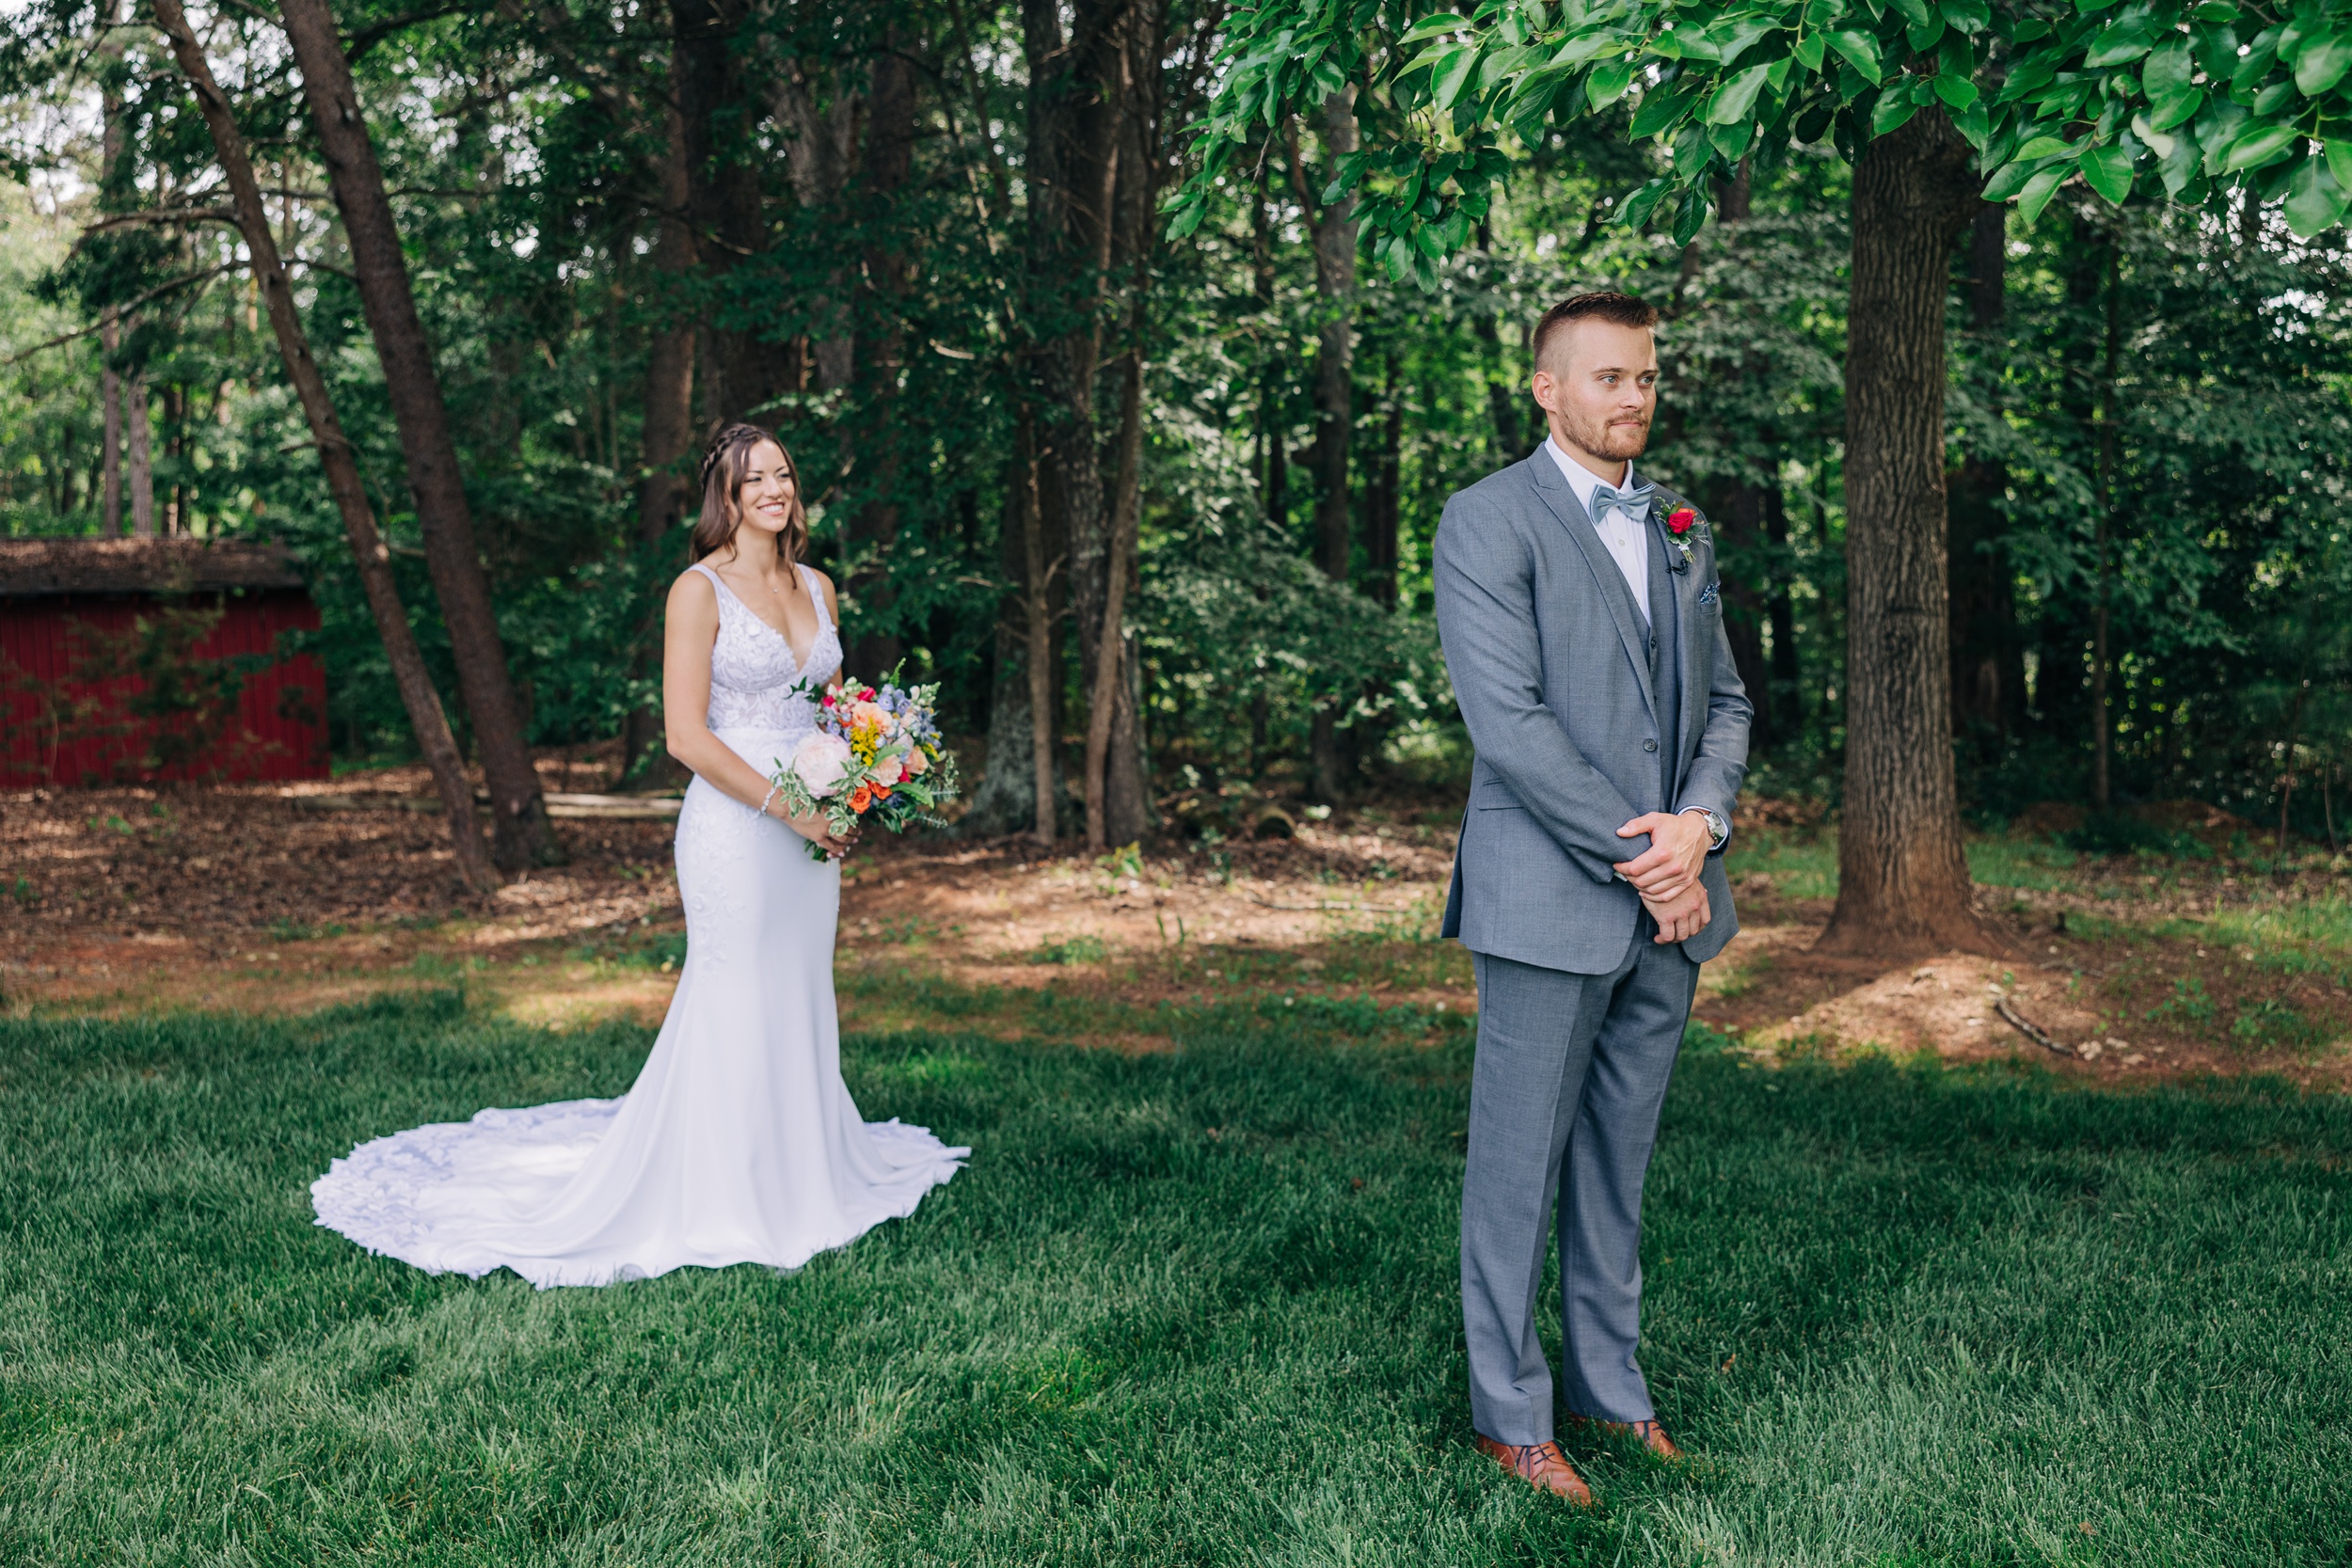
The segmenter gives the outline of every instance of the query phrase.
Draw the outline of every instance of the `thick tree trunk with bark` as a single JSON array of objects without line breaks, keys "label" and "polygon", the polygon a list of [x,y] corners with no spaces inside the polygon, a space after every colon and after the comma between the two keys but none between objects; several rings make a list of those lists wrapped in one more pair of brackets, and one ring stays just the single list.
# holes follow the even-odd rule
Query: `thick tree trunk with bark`
[{"label": "thick tree trunk with bark", "polygon": [[302,74],[304,92],[329,171],[331,190],[344,227],[363,308],[383,372],[434,580],[492,803],[494,859],[508,870],[558,863],[564,858],[545,808],[524,734],[522,715],[504,654],[437,375],[415,303],[389,201],[333,17],[323,0],[282,0],[278,8]]},{"label": "thick tree trunk with bark", "polygon": [[1892,134],[1868,143],[1854,171],[1848,360],[1846,483],[1850,592],[1845,782],[1840,837],[1840,893],[1820,950],[1897,958],[1950,949],[2000,953],[2007,946],[1976,913],[1960,823],[1950,717],[1944,429],[1947,367],[1945,317],[1952,244],[1979,204],[1969,149],[1940,110],[1926,110]]},{"label": "thick tree trunk with bark", "polygon": [[472,792],[457,748],[397,594],[387,551],[376,527],[350,443],[343,433],[301,325],[245,142],[178,0],[153,0],[156,18],[192,86],[232,194],[237,221],[288,376],[295,389],[344,525],[356,565],[410,723],[441,798],[460,877],[475,891],[486,891],[498,882],[476,822]]}]

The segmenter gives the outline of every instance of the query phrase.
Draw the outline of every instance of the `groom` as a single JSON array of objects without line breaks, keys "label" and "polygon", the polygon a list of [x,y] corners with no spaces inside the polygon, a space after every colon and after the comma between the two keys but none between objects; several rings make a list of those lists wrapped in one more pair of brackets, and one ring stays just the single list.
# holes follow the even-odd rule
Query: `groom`
[{"label": "groom", "polygon": [[1536,1486],[1585,1505],[1593,1496],[1555,1441],[1554,1380],[1535,1328],[1534,1306],[1556,1200],[1567,1412],[1580,1424],[1635,1437],[1664,1460],[1682,1456],[1659,1424],[1636,1356],[1642,1277],[1637,1247],[1644,1177],[1702,961],[1719,953],[1737,928],[1720,855],[1745,764],[1751,712],[1725,640],[1711,537],[1686,502],[1635,472],[1656,406],[1655,309],[1629,295],[1579,294],[1549,309],[1534,330],[1533,389],[1550,435],[1531,457],[1450,498],[1435,540],[1436,605],[1443,649],[1476,756],[1443,930],[1472,951],[1480,1003],[1461,1235],[1461,1271],[1472,1416],[1479,1449]]}]

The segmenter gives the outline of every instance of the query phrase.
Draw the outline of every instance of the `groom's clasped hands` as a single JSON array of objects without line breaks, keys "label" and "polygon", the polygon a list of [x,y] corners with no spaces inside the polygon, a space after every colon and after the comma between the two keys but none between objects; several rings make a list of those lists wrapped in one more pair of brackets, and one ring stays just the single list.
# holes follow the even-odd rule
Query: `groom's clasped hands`
[{"label": "groom's clasped hands", "polygon": [[1613,869],[1634,888],[1659,928],[1654,941],[1661,944],[1679,942],[1698,934],[1711,920],[1708,895],[1698,877],[1712,841],[1705,817],[1697,814],[1648,813],[1631,819],[1617,830],[1619,838],[1650,837],[1650,847],[1630,860],[1615,863]]}]

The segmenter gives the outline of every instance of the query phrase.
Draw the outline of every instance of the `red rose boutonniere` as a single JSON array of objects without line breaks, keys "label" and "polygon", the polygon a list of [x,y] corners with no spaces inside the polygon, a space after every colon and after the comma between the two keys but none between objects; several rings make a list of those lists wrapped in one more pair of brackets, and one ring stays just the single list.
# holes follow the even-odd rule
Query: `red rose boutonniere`
[{"label": "red rose boutonniere", "polygon": [[1692,507],[1677,507],[1668,515],[1667,526],[1684,564],[1688,566],[1694,559],[1691,545],[1685,536],[1697,520],[1697,515]]}]

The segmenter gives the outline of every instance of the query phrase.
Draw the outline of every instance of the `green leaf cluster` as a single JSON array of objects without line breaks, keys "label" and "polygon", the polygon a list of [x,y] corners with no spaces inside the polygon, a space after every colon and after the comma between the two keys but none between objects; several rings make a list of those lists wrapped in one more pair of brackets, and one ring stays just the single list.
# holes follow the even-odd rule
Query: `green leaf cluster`
[{"label": "green leaf cluster", "polygon": [[1760,167],[1826,136],[1847,157],[1929,109],[1947,115],[1974,150],[1988,200],[2016,201],[2029,221],[2075,176],[2112,205],[2142,190],[2191,204],[2234,189],[2280,203],[2295,232],[2309,238],[2344,221],[2352,194],[2352,4],[2222,0],[1488,0],[1472,10],[1412,18],[1409,7],[1358,0],[1265,0],[1233,14],[1225,48],[1226,76],[1199,129],[1199,173],[1172,205],[1177,233],[1196,227],[1210,189],[1243,147],[1353,82],[1381,105],[1383,142],[1343,169],[1339,189],[1363,182],[1376,248],[1393,275],[1434,282],[1434,260],[1461,245],[1508,163],[1497,150],[1504,137],[1533,144],[1550,127],[1629,106],[1629,135],[1656,144],[1660,171],[1616,208],[1615,221],[1639,227],[1659,220],[1685,244],[1708,219],[1714,187],[1745,161]]}]

